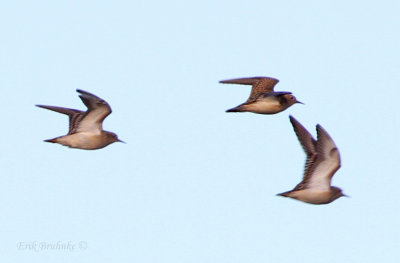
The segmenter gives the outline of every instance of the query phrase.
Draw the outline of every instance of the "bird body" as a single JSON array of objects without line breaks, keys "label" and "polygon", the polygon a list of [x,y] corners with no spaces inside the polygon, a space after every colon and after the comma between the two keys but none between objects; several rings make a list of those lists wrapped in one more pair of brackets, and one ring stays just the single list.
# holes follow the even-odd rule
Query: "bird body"
[{"label": "bird body", "polygon": [[57,143],[72,148],[77,148],[89,150],[93,150],[103,148],[108,145],[114,141],[110,135],[114,133],[103,131],[99,134],[90,132],[81,132],[63,136],[57,137],[53,139],[45,140],[47,142]]},{"label": "bird body", "polygon": [[280,112],[284,110],[290,106],[289,104],[285,103],[282,104],[280,99],[276,96],[264,96],[266,97],[261,97],[255,100],[248,103],[247,102],[236,107],[231,109],[227,110],[227,112],[251,112],[261,114],[274,114]]},{"label": "bird body", "polygon": [[100,149],[114,142],[124,142],[119,140],[116,134],[111,132],[105,131],[102,128],[102,121],[112,112],[110,106],[102,99],[88,92],[81,90],[77,90],[77,92],[81,93],[80,97],[85,105],[89,108],[86,112],[78,110],[54,106],[40,105],[36,105],[36,106],[64,114],[69,116],[69,131],[67,135],[54,138],[54,139],[45,140],[45,142],[57,143],[72,148],[76,148],[88,150]]},{"label": "bird body", "polygon": [[250,96],[246,102],[236,107],[227,110],[226,112],[251,112],[261,114],[275,114],[285,110],[292,105],[296,103],[301,103],[293,96],[291,92],[274,92],[274,86],[280,81],[274,78],[264,77],[252,77],[250,78],[244,78],[225,80],[219,82],[222,83],[238,84],[247,85],[252,85],[252,90]]},{"label": "bird body", "polygon": [[293,190],[278,194],[280,196],[288,197],[312,204],[327,204],[345,195],[340,188],[331,185],[331,180],[333,176],[340,167],[341,164],[339,151],[334,142],[327,132],[319,125],[317,125],[317,141],[311,135],[294,117],[290,116],[290,120],[293,126],[295,132],[307,156],[303,180],[296,186]]},{"label": "bird body", "polygon": [[283,193],[277,195],[281,196],[288,197],[308,203],[313,204],[326,204],[330,203],[340,197],[342,196],[340,195],[333,194],[334,191],[330,189],[329,190],[309,189],[304,189],[302,190],[298,190],[290,191]]}]

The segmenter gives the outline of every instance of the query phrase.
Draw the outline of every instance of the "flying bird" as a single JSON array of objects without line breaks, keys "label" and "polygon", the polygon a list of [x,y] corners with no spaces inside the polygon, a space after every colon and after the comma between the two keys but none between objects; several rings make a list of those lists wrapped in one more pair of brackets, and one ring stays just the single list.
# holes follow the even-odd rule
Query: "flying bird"
[{"label": "flying bird", "polygon": [[278,194],[280,196],[288,197],[312,204],[328,204],[345,195],[340,188],[331,185],[332,178],[341,165],[339,150],[332,139],[323,127],[318,124],[316,127],[317,133],[317,140],[315,140],[309,132],[293,117],[289,116],[291,122],[295,132],[307,156],[303,180],[296,186],[293,190]]},{"label": "flying bird", "polygon": [[220,81],[220,83],[236,84],[248,85],[252,85],[251,94],[246,102],[226,111],[227,112],[251,112],[261,114],[275,114],[285,110],[292,105],[296,103],[304,104],[298,100],[293,96],[291,92],[275,92],[274,87],[279,81],[278,79],[267,77],[252,77],[248,78],[240,78],[236,79],[224,80]]},{"label": "flying bird", "polygon": [[79,96],[88,109],[86,112],[78,110],[54,106],[40,105],[36,105],[36,106],[64,114],[69,116],[69,131],[67,135],[45,140],[45,142],[57,143],[72,148],[76,148],[88,150],[93,150],[102,148],[114,142],[122,142],[115,133],[102,130],[102,123],[104,120],[112,111],[107,102],[100,98],[88,92],[78,89]]}]

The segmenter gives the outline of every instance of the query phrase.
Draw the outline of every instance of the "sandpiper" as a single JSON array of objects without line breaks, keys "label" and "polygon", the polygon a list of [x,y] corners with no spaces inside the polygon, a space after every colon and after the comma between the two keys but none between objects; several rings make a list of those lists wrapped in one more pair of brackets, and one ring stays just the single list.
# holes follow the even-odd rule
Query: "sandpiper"
[{"label": "sandpiper", "polygon": [[296,103],[304,104],[298,100],[293,96],[291,92],[275,92],[274,87],[279,81],[278,79],[267,77],[252,77],[248,78],[239,78],[237,79],[223,80],[219,82],[222,83],[238,84],[247,85],[252,85],[252,90],[250,96],[246,102],[226,111],[227,112],[251,112],[261,114],[274,114],[282,111],[286,109],[292,105]]},{"label": "sandpiper", "polygon": [[339,151],[334,142],[324,128],[318,124],[316,127],[317,133],[317,142],[312,136],[294,117],[290,116],[289,117],[295,132],[307,156],[303,180],[296,186],[293,190],[278,194],[280,196],[288,197],[312,204],[327,204],[345,195],[340,188],[331,185],[331,180],[336,171],[339,169],[341,164]]},{"label": "sandpiper", "polygon": [[88,109],[86,112],[78,110],[54,106],[40,105],[36,105],[36,106],[58,112],[69,116],[69,131],[67,135],[54,138],[54,139],[45,140],[45,142],[57,143],[72,148],[76,148],[88,150],[93,150],[102,148],[114,142],[124,142],[119,140],[116,134],[111,132],[105,131],[102,128],[102,122],[112,111],[107,102],[100,98],[88,92],[78,89],[79,96]]}]

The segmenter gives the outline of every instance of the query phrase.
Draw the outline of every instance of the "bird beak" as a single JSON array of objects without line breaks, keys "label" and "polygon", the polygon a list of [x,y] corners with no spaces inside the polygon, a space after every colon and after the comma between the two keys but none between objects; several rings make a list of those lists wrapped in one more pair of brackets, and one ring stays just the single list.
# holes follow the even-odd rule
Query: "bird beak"
[{"label": "bird beak", "polygon": [[345,194],[341,195],[344,197],[350,198],[351,197]]},{"label": "bird beak", "polygon": [[126,144],[127,143],[121,140],[119,138],[118,141],[119,142]]},{"label": "bird beak", "polygon": [[305,105],[304,103],[296,100],[296,104],[297,103]]}]

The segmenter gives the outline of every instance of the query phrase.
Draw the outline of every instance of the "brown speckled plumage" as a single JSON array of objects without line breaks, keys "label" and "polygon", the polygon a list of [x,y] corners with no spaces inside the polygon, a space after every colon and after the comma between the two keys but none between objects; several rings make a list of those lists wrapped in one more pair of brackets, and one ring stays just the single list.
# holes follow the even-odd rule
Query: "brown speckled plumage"
[{"label": "brown speckled plumage", "polygon": [[81,90],[77,90],[80,94],[79,96],[88,109],[86,112],[78,110],[55,106],[39,105],[36,106],[64,114],[69,116],[69,130],[67,135],[54,138],[55,139],[44,140],[47,142],[58,143],[73,148],[77,148],[90,150],[102,148],[114,142],[123,142],[118,139],[117,135],[111,132],[105,131],[102,128],[102,123],[107,116],[112,112],[111,108],[106,101],[88,92]]},{"label": "brown speckled plumage", "polygon": [[301,103],[293,96],[291,92],[275,92],[274,89],[275,85],[280,81],[278,79],[267,77],[251,77],[249,78],[242,78],[219,81],[221,82],[219,83],[248,85],[252,85],[252,89],[250,95],[248,99],[245,103],[241,104],[236,107],[227,110],[227,112],[250,112],[262,114],[274,114],[282,111],[286,109],[292,105],[296,103]]},{"label": "brown speckled plumage", "polygon": [[307,156],[303,179],[293,190],[278,194],[278,195],[293,198],[305,202],[313,204],[326,204],[331,202],[342,196],[345,196],[340,188],[331,186],[331,181],[333,176],[340,167],[341,164],[339,151],[332,139],[323,127],[317,124],[317,140],[315,140],[309,132],[294,117],[290,116],[290,120],[301,145]]}]

